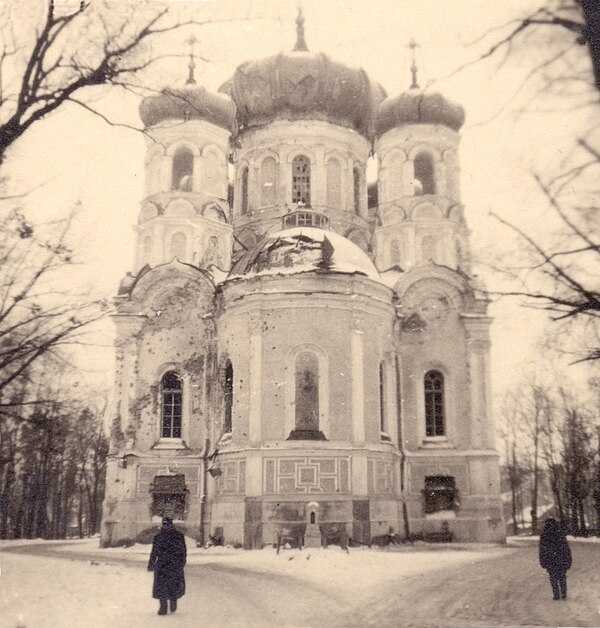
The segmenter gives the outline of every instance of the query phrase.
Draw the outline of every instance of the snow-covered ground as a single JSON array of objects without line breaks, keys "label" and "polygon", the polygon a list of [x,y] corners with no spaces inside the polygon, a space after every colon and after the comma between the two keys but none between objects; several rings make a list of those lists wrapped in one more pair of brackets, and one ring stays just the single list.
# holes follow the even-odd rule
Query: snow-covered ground
[{"label": "snow-covered ground", "polygon": [[125,549],[99,549],[97,539],[60,543],[26,543],[16,552],[18,543],[0,543],[0,626],[35,628],[145,628],[156,625],[181,626],[454,626],[553,625],[586,626],[600,625],[600,576],[596,576],[600,546],[573,542],[574,567],[570,575],[571,600],[553,607],[545,574],[536,564],[536,539],[518,539],[507,547],[476,545],[431,546],[419,545],[387,549],[354,549],[348,554],[335,547],[328,549],[283,550],[278,556],[273,549],[246,551],[223,548],[197,549],[189,541],[189,557],[186,569],[187,591],[176,614],[165,617],[156,616],[157,602],[150,597],[152,574],[145,570],[150,546],[140,545]]}]

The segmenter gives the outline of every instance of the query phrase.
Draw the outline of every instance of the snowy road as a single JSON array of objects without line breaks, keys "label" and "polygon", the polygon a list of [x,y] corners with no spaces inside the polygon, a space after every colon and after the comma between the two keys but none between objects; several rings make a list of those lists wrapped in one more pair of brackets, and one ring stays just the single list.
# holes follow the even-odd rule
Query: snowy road
[{"label": "snowy road", "polygon": [[269,550],[257,552],[192,550],[186,571],[187,592],[176,615],[156,617],[156,602],[150,598],[151,574],[145,571],[148,547],[137,546],[128,550],[99,550],[88,542],[71,544],[47,543],[16,547],[4,543],[0,557],[0,626],[35,628],[147,628],[151,626],[206,627],[261,626],[328,626],[419,626],[600,626],[600,544],[572,543],[574,566],[569,575],[570,595],[566,602],[553,602],[545,574],[537,565],[536,546],[528,543],[517,548],[481,547],[462,549],[402,547],[399,551],[356,550],[348,556],[337,549],[283,552],[279,557]]}]

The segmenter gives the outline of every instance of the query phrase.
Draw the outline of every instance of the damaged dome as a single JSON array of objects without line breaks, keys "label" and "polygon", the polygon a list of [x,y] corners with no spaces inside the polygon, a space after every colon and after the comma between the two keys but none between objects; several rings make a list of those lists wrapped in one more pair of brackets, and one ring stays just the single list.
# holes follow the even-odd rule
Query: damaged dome
[{"label": "damaged dome", "polygon": [[315,271],[326,271],[334,273],[362,274],[376,281],[380,281],[379,273],[367,254],[355,244],[342,236],[333,232],[316,228],[297,227],[270,234],[252,249],[247,251],[234,265],[229,275],[229,279],[254,275],[287,275]]}]

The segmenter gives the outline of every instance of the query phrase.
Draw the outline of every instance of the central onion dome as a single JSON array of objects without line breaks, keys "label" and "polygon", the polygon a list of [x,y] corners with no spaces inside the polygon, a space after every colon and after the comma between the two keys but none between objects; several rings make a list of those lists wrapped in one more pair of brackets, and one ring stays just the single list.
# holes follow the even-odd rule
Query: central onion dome
[{"label": "central onion dome", "polygon": [[331,60],[326,54],[309,52],[304,39],[304,20],[300,11],[297,20],[297,41],[293,50],[263,59],[245,62],[237,68],[232,79],[219,89],[232,97],[237,108],[237,119],[240,130],[261,126],[275,120],[321,120],[353,129],[369,139],[372,134],[372,115],[376,106],[386,95],[382,87],[371,82],[364,70],[352,68]]},{"label": "central onion dome", "polygon": [[308,227],[296,227],[271,233],[252,249],[248,250],[234,265],[229,274],[229,279],[257,275],[288,275],[319,270],[335,273],[362,274],[376,281],[381,281],[378,271],[366,253],[352,242],[340,235],[324,229]]}]

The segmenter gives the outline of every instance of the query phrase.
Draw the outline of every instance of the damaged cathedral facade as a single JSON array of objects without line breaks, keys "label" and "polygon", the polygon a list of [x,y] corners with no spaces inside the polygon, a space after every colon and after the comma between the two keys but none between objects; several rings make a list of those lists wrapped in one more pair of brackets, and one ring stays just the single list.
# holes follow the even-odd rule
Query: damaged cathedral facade
[{"label": "damaged cathedral facade", "polygon": [[[188,84],[142,100],[140,112],[147,133],[146,192],[136,226],[135,269],[120,282],[116,315],[116,372],[101,542],[105,547],[137,538],[167,515],[188,535],[204,542],[211,536],[251,549],[275,542],[279,533],[303,535],[311,525],[323,536],[340,534],[364,544],[392,529],[397,536],[445,536],[464,541],[502,541],[504,537],[490,388],[488,301],[471,273],[469,235],[460,198],[458,144],[465,111],[441,96],[415,87],[389,98],[365,73],[307,50],[300,16],[295,50],[241,65],[217,94],[195,84],[192,59]],[[377,185],[367,184],[367,160],[375,156]]]}]

